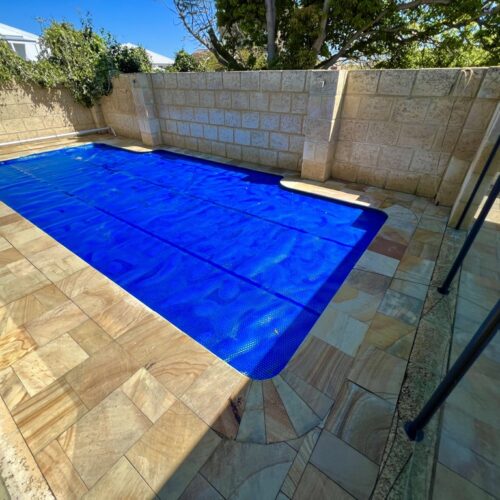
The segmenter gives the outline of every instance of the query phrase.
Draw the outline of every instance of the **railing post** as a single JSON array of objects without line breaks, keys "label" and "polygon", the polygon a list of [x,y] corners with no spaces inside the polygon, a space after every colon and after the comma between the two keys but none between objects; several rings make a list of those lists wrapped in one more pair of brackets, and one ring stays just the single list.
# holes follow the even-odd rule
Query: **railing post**
[{"label": "railing post", "polygon": [[453,280],[476,237],[481,227],[497,197],[500,192],[500,177],[497,177],[496,181],[484,204],[478,217],[474,223],[463,245],[442,285],[438,288],[438,292],[445,295],[449,293],[449,288]]},{"label": "railing post", "polygon": [[498,331],[500,323],[500,300],[499,300],[459,357],[455,362],[426,404],[414,420],[406,422],[404,426],[406,432],[410,440],[415,441],[421,441],[423,438],[423,429],[466,373]]}]

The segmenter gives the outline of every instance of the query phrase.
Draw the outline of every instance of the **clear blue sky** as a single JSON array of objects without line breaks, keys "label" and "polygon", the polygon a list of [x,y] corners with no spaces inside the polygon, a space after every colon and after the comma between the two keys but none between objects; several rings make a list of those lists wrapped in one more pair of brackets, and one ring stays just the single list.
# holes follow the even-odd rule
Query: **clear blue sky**
[{"label": "clear blue sky", "polygon": [[199,45],[189,36],[173,11],[172,0],[26,0],[22,1],[6,0],[0,0],[0,22],[9,25],[40,35],[40,25],[37,18],[63,20],[79,24],[79,20],[89,12],[96,28],[103,28],[113,34],[119,42],[129,42],[141,45],[146,48],[170,57],[174,56],[175,52],[182,48],[193,52]]}]

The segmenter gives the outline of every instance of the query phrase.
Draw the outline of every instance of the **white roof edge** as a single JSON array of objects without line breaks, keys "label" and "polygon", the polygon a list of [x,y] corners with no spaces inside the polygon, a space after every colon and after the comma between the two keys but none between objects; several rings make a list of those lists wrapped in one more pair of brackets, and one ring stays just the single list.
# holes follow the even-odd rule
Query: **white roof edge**
[{"label": "white roof edge", "polygon": [[[162,64],[166,65],[170,65],[174,64],[174,60],[168,57],[158,53],[152,51],[148,49],[145,49],[145,50],[149,57],[153,65],[154,64],[160,65]],[[129,42],[121,44],[124,46],[132,48],[138,47],[138,45]]]},{"label": "white roof edge", "polygon": [[1,23],[0,24],[0,38],[10,39],[8,38],[11,37],[14,39],[19,39],[23,41],[28,41],[39,42],[39,36],[34,34],[11,26]]}]

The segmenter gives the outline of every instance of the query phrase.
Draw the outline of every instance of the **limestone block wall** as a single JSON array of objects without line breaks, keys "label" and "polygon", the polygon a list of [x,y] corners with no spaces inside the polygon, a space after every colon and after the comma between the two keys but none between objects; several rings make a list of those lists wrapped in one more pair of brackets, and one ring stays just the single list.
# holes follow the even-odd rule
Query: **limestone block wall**
[{"label": "limestone block wall", "polygon": [[101,98],[101,108],[106,122],[108,126],[112,127],[116,134],[141,141],[141,135],[132,92],[133,78],[138,75],[122,74],[113,80],[113,90],[111,95]]},{"label": "limestone block wall", "polygon": [[47,89],[29,86],[5,85],[0,88],[0,143],[33,138],[56,134],[96,128],[91,110],[76,103],[68,91],[64,89]]},{"label": "limestone block wall", "polygon": [[304,120],[307,112],[309,79],[310,71],[265,71],[261,72],[187,73],[152,74],[152,80],[163,143],[234,159],[247,161],[269,166],[300,170],[304,146]]},{"label": "limestone block wall", "polygon": [[333,177],[416,194],[429,197],[436,197],[439,202],[446,205],[452,204],[484,134],[499,98],[499,68],[464,69],[383,70],[349,71],[342,98],[342,108],[338,138],[331,170]]}]

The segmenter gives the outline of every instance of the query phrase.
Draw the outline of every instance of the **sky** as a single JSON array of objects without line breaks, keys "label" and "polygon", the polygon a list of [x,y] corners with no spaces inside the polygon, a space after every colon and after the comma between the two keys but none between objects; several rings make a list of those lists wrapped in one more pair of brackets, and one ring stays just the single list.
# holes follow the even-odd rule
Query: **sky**
[{"label": "sky", "polygon": [[68,21],[78,25],[81,18],[89,13],[96,28],[103,28],[115,36],[120,43],[130,42],[172,58],[178,50],[183,48],[191,53],[200,45],[190,37],[182,25],[173,9],[173,0],[24,0],[20,2],[9,0],[0,0],[0,22],[17,28],[37,34],[41,33],[40,23],[36,20],[40,18],[47,20]]}]

